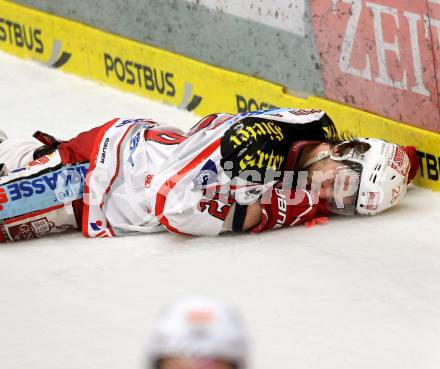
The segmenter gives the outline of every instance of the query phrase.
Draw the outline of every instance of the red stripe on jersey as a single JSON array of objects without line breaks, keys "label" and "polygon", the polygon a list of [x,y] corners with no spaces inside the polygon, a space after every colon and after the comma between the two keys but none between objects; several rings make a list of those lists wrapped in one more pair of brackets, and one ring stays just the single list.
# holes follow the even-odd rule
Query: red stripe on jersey
[{"label": "red stripe on jersey", "polygon": [[[92,151],[91,158],[95,158],[90,162],[90,166],[88,170],[87,174],[91,173],[91,171],[95,169],[96,165],[96,157],[98,153],[101,142],[104,136],[108,129],[112,127],[114,123],[115,123],[121,118],[116,118],[103,125],[95,140]],[[88,182],[86,179],[84,190],[84,203],[82,223],[82,231],[84,236],[89,237],[88,229],[89,211],[89,207],[87,203],[87,198],[90,192],[89,185],[88,187]]]},{"label": "red stripe on jersey", "polygon": [[180,179],[187,175],[189,172],[202,163],[220,146],[221,138],[219,138],[208,146],[188,164],[180,170],[173,176],[164,182],[156,196],[155,214],[157,218],[164,227],[169,231],[176,234],[187,235],[186,233],[180,231],[174,227],[170,225],[169,221],[163,214],[168,194],[173,189]]},{"label": "red stripe on jersey", "polygon": [[[126,131],[118,143],[116,156],[117,158],[116,169],[115,173],[110,182],[105,192],[106,196],[109,192],[113,184],[117,178],[119,174],[120,170],[120,154],[121,146],[128,134],[132,129],[136,127],[135,125],[131,125]],[[101,209],[103,207],[104,201],[102,201],[100,205]]]}]

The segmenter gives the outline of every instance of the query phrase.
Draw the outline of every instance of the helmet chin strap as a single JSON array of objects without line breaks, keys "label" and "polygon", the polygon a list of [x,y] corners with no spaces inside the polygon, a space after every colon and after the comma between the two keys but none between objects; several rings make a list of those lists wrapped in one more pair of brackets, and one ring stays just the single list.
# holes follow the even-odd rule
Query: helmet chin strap
[{"label": "helmet chin strap", "polygon": [[322,151],[318,153],[319,154],[309,159],[304,163],[303,164],[302,168],[306,168],[316,163],[317,162],[327,158],[330,157],[330,151],[326,150],[327,151]]}]

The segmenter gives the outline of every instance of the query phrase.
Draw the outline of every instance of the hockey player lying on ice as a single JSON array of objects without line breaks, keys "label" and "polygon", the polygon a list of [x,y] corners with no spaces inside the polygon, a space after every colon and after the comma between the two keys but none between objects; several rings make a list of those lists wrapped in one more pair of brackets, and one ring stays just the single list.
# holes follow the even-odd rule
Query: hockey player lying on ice
[{"label": "hockey player lying on ice", "polygon": [[234,115],[214,114],[203,119],[187,133],[148,119],[116,119],[67,141],[59,142],[52,137],[41,133],[34,136],[42,142],[9,141],[4,134],[0,148],[0,163],[4,163],[0,186],[0,238],[4,241],[29,239],[69,229],[81,229],[84,235],[91,237],[105,237],[154,232],[166,230],[176,234],[216,235],[226,231],[250,231],[254,233],[311,222],[318,217],[331,214],[352,215],[376,214],[396,204],[404,196],[408,184],[418,170],[414,147],[401,148],[397,145],[374,139],[353,139],[341,142],[331,119],[321,110],[274,109]]}]

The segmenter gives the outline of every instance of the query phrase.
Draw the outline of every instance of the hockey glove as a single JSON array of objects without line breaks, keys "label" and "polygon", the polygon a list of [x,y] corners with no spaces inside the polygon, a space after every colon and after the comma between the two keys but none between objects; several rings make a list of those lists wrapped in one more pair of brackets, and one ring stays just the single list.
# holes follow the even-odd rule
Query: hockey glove
[{"label": "hockey glove", "polygon": [[251,230],[252,233],[259,233],[267,230],[284,227],[290,227],[296,225],[302,224],[307,221],[312,219],[316,214],[318,210],[318,195],[306,190],[298,189],[284,189],[281,182],[277,182],[273,187],[263,194],[261,201],[262,213],[262,219],[259,225],[258,225]]}]

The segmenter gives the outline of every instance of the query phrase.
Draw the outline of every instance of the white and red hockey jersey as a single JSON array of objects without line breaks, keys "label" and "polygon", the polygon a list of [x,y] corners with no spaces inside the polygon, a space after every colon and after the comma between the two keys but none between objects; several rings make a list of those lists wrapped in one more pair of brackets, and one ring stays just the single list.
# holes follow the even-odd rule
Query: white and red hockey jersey
[{"label": "white and red hockey jersey", "polygon": [[287,161],[289,149],[294,142],[301,140],[324,141],[335,133],[334,125],[325,113],[319,110],[285,109],[273,109],[236,115],[224,114],[215,114],[205,118],[186,134],[178,129],[161,125],[151,119],[116,119],[104,125],[97,139],[91,159],[84,192],[83,233],[90,237],[107,237],[137,233],[159,232],[165,229],[175,234],[216,235],[222,232],[224,222],[232,205],[238,201],[242,204],[251,203],[281,177]]}]

